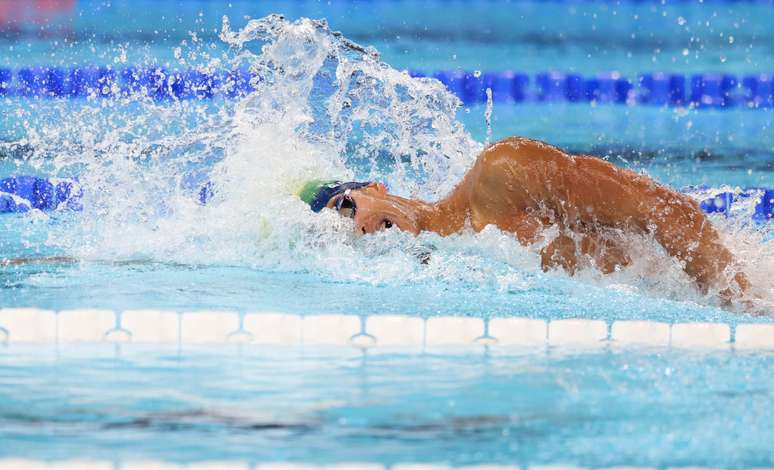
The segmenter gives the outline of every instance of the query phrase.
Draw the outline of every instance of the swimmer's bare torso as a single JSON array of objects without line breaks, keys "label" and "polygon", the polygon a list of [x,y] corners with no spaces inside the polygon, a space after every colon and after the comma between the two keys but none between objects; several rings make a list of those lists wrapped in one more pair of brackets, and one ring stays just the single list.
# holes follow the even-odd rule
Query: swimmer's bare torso
[{"label": "swimmer's bare torso", "polygon": [[[588,255],[604,273],[631,262],[622,244],[604,234],[612,230],[652,234],[670,256],[676,257],[701,290],[717,289],[723,302],[739,296],[750,287],[742,272],[728,272],[733,262],[732,254],[723,246],[717,233],[694,200],[655,182],[649,177],[626,170],[594,157],[569,155],[550,145],[525,138],[509,138],[490,146],[482,153],[458,186],[445,198],[435,204],[388,195],[383,185],[375,184],[349,193],[358,208],[354,218],[359,232],[368,233],[394,226],[415,233],[430,231],[445,235],[460,232],[467,226],[478,232],[490,224],[514,234],[523,245],[540,240],[546,227],[557,226],[561,233],[541,250],[542,269],[560,267],[572,274],[578,265],[579,256]],[[335,207],[335,197],[327,205]]]}]

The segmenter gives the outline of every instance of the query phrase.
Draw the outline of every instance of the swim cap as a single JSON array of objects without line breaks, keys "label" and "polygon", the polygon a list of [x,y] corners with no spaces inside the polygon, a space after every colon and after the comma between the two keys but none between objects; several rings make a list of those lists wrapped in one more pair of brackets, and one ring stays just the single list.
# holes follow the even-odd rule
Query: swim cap
[{"label": "swim cap", "polygon": [[349,182],[318,180],[311,180],[302,185],[296,194],[301,200],[310,205],[310,208],[315,212],[319,212],[324,208],[331,198],[348,190],[361,188],[369,185],[371,182]]}]

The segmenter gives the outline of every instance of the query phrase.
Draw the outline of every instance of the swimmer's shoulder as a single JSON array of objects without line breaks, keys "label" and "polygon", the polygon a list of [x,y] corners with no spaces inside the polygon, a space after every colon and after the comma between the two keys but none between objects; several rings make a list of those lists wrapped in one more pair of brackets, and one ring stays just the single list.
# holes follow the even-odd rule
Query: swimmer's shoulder
[{"label": "swimmer's shoulder", "polygon": [[657,192],[672,192],[669,188],[665,187],[646,175],[634,171],[630,169],[619,166],[600,157],[587,155],[578,155],[574,157],[579,173],[580,177],[585,178],[590,181],[598,181],[603,179],[609,181],[616,181],[620,184],[627,185],[634,189],[642,191]]},{"label": "swimmer's shoulder", "polygon": [[509,137],[491,145],[480,156],[490,164],[500,161],[509,161],[522,166],[545,166],[560,171],[576,169],[584,173],[588,172],[623,177],[634,180],[649,179],[628,169],[622,168],[600,157],[589,155],[576,155],[568,153],[557,147],[542,141],[521,137]]},{"label": "swimmer's shoulder", "polygon": [[524,137],[508,137],[489,146],[478,156],[477,165],[485,169],[497,169],[506,166],[512,169],[523,167],[533,168],[548,165],[552,167],[569,165],[573,165],[573,157],[556,147],[544,142]]}]

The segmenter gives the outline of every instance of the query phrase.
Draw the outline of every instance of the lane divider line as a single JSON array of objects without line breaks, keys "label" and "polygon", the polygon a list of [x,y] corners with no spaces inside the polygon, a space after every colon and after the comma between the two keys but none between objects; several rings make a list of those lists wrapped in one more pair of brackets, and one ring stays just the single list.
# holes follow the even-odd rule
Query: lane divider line
[{"label": "lane divider line", "polygon": [[58,311],[28,308],[0,309],[0,344],[32,343],[43,344],[98,343],[169,344],[180,346],[212,344],[246,344],[270,346],[333,346],[360,349],[436,350],[451,347],[543,350],[547,348],[580,349],[614,347],[648,347],[702,349],[774,350],[774,323],[739,323],[735,328],[735,338],[731,333],[731,325],[724,323],[692,322],[668,324],[654,321],[570,319],[546,320],[520,317],[499,317],[488,319],[466,316],[447,316],[424,318],[405,315],[356,315],[334,314],[304,316],[274,312],[199,311],[181,312],[158,310],[137,310],[117,311],[94,309],[77,309]]}]

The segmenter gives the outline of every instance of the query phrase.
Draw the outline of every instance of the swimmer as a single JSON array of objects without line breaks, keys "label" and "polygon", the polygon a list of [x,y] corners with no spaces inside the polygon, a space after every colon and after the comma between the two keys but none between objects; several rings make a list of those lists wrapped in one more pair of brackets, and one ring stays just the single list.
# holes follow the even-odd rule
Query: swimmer
[{"label": "swimmer", "polygon": [[[676,258],[702,292],[717,292],[720,302],[727,306],[740,301],[747,311],[757,310],[744,297],[751,289],[745,273],[735,270],[733,257],[695,201],[645,176],[615,166],[596,157],[569,155],[548,144],[524,138],[509,138],[495,144],[483,151],[473,166],[449,195],[435,203],[407,199],[389,194],[382,183],[329,183],[313,181],[303,186],[298,196],[317,213],[326,208],[353,219],[357,231],[363,235],[394,228],[416,234],[432,231],[446,237],[469,228],[477,232],[491,224],[511,234],[524,246],[543,241],[544,245],[540,252],[543,271],[558,268],[574,274],[585,260],[589,260],[603,273],[613,272],[632,263],[621,233],[651,234],[669,255]],[[17,259],[0,259],[0,267],[36,264],[70,264],[78,261],[68,257],[41,257]],[[548,227],[557,227],[559,235],[549,240],[546,235]]]},{"label": "swimmer", "polygon": [[326,207],[354,220],[357,232],[364,234],[395,228],[415,234],[432,231],[445,237],[468,228],[478,232],[490,225],[511,233],[525,246],[541,241],[545,228],[557,226],[560,233],[540,251],[542,270],[560,268],[572,275],[578,268],[581,257],[592,260],[600,271],[607,274],[632,262],[623,244],[612,233],[650,233],[670,256],[677,258],[702,292],[715,291],[726,307],[750,289],[745,273],[733,270],[733,255],[721,242],[718,234],[694,200],[662,185],[648,177],[613,165],[596,157],[570,155],[543,142],[514,137],[495,143],[482,152],[473,166],[449,195],[434,203],[408,199],[389,194],[382,183],[335,183],[309,182],[298,195],[317,213]]}]

